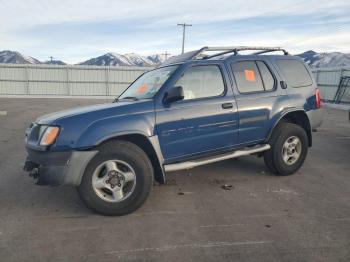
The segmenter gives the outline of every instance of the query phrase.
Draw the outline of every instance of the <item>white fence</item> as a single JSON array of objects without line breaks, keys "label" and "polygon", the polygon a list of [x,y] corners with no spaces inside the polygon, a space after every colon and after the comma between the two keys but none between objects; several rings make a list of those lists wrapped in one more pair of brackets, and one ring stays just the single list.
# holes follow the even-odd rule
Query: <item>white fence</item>
[{"label": "white fence", "polygon": [[37,65],[0,64],[0,95],[29,95],[84,96],[115,96],[119,94],[133,81],[142,73],[152,68],[140,67],[78,66]]},{"label": "white fence", "polygon": [[[0,95],[12,95],[75,96],[115,96],[119,94],[135,79],[142,73],[151,69],[148,67],[133,67],[101,66],[67,66],[45,65],[29,65],[7,64],[0,64]],[[341,76],[350,76],[350,68],[341,68],[337,69],[317,69],[313,70],[314,75],[320,89],[322,98],[324,100],[332,101],[336,92]],[[350,87],[348,87],[341,102],[350,103]]]},{"label": "white fence", "polygon": [[[350,68],[337,68],[333,69],[317,69],[313,70],[314,75],[319,88],[320,88],[321,94],[322,99],[328,101],[333,101],[335,95],[338,87],[339,86],[340,78],[344,76],[349,76],[350,78]],[[346,103],[350,103],[350,86],[348,86],[341,100],[341,102]]]}]

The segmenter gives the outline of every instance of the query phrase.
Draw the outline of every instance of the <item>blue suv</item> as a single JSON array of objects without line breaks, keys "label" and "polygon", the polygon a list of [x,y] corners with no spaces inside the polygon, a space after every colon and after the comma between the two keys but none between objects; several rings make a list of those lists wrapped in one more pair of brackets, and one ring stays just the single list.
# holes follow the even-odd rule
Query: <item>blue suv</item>
[{"label": "blue suv", "polygon": [[[28,156],[24,167],[39,185],[59,185],[68,184],[76,186],[81,197],[87,206],[100,213],[108,215],[124,215],[136,210],[145,201],[151,190],[154,180],[165,184],[167,172],[193,168],[202,165],[240,156],[255,154],[263,157],[265,164],[272,173],[283,176],[295,173],[302,165],[312,144],[312,131],[322,123],[321,98],[310,70],[300,58],[289,55],[284,49],[276,48],[235,46],[237,47],[207,47],[171,58],[158,68],[145,73],[137,79],[112,103],[77,108],[50,114],[39,118],[26,130],[26,145]],[[266,53],[280,51],[284,55],[272,55]]]}]

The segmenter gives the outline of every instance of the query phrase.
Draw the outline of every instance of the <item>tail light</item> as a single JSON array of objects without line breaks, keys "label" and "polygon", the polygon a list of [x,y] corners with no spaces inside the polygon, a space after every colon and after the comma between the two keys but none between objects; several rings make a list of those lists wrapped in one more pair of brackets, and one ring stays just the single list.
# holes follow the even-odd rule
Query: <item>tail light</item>
[{"label": "tail light", "polygon": [[318,110],[321,106],[321,99],[320,90],[317,88],[316,87],[315,94],[315,99],[316,97],[315,101],[315,105]]}]

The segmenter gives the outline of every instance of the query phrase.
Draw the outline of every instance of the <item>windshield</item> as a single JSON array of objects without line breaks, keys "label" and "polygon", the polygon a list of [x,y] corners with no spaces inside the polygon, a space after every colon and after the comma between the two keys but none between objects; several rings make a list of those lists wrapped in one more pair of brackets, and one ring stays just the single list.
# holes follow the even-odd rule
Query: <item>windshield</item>
[{"label": "windshield", "polygon": [[157,69],[148,72],[144,74],[140,77],[133,83],[129,87],[118,99],[128,99],[128,98],[137,100],[142,99],[152,98],[158,91],[164,83],[176,69],[179,66],[175,65],[176,66],[170,66]]}]

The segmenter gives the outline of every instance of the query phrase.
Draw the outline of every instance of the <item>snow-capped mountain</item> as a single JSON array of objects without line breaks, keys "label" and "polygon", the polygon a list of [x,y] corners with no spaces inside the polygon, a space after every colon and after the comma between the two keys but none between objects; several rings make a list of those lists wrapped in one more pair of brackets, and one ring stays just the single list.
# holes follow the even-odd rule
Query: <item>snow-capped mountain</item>
[{"label": "snow-capped mountain", "polygon": [[[79,63],[79,65],[87,65],[110,66],[156,66],[162,63],[165,59],[164,55],[158,54],[144,56],[134,53],[124,54],[112,53],[110,52],[98,57],[92,58],[84,62]],[[312,67],[317,68],[350,66],[350,54],[337,52],[323,53],[319,53],[311,50],[297,55]],[[29,64],[43,64],[39,60],[32,57],[23,55],[16,51],[5,50],[0,52],[0,63]],[[65,63],[59,60],[50,61],[42,62],[45,64],[65,65]]]},{"label": "snow-capped mountain", "polygon": [[123,54],[113,53],[108,53],[101,56],[94,58],[88,60],[78,64],[81,65],[89,65],[112,66],[155,66],[160,64],[164,61],[164,57],[162,55],[156,54],[157,55],[143,56],[138,54],[132,53],[121,55]]},{"label": "snow-capped mountain", "polygon": [[[124,54],[112,53],[108,53],[101,56],[94,58],[92,58],[84,62],[79,63],[78,65],[87,65],[110,66],[156,66],[160,64],[164,61],[164,56],[159,54],[144,56],[134,53]],[[0,52],[0,63],[28,64],[46,64],[63,65],[67,65],[63,61],[57,60],[48,61],[42,62],[32,57],[22,55],[22,54],[16,51],[5,50]]]},{"label": "snow-capped mountain", "polygon": [[312,67],[315,68],[335,67],[339,67],[350,66],[350,54],[342,53],[338,52],[322,53],[318,53],[311,50],[297,55],[298,56],[302,58],[302,59]]},{"label": "snow-capped mountain", "polygon": [[[164,56],[159,54],[147,56],[142,56],[134,53],[126,54],[122,55],[117,53],[107,53],[107,54],[94,58],[88,60],[84,62],[80,63],[80,65],[90,65],[113,66],[155,66],[161,64],[165,60]],[[316,68],[325,67],[335,67],[350,66],[350,54],[340,53],[341,52],[322,53],[318,53],[310,50],[301,54],[296,55],[300,57],[307,63],[312,67]]]},{"label": "snow-capped mountain", "polygon": [[39,64],[42,63],[38,60],[34,58],[29,56],[25,56],[16,51],[4,50],[5,51],[0,51],[0,63],[5,63],[24,64]]}]

